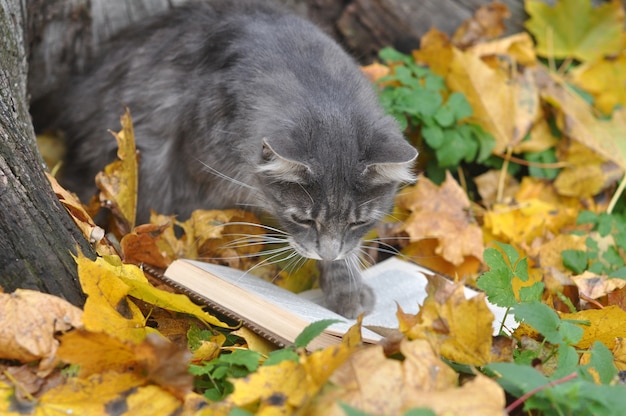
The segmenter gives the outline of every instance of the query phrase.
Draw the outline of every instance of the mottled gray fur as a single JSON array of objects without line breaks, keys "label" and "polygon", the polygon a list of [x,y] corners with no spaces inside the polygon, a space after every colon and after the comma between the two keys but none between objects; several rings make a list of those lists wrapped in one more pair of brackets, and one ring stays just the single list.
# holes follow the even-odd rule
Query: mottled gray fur
[{"label": "mottled gray fur", "polygon": [[63,183],[86,200],[94,193],[93,179],[97,171],[114,158],[117,145],[106,129],[118,130],[123,105],[129,107],[133,116],[137,146],[140,150],[139,221],[147,221],[150,207],[161,213],[188,216],[192,210],[251,205],[274,216],[287,235],[291,245],[300,255],[321,260],[321,285],[330,308],[350,318],[372,309],[375,296],[362,281],[356,259],[361,238],[390,208],[398,183],[412,179],[410,167],[418,153],[406,143],[393,119],[384,115],[371,84],[364,78],[355,62],[332,40],[308,22],[262,2],[226,1],[206,2],[183,7],[138,26],[118,36],[91,72],[74,81],[64,90],[63,113],[56,123],[68,136],[69,149]]}]

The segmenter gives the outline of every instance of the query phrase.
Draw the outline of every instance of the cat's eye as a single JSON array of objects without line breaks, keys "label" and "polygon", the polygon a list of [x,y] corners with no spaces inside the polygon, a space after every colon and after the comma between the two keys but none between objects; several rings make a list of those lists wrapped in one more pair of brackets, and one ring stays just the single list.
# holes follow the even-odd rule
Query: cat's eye
[{"label": "cat's eye", "polygon": [[295,223],[301,226],[309,228],[314,227],[315,227],[316,223],[315,220],[314,220],[310,218],[300,217],[296,215],[291,215],[291,220]]},{"label": "cat's eye", "polygon": [[370,224],[370,221],[366,221],[364,220],[362,221],[357,221],[350,223],[350,227],[354,229],[355,228],[359,228],[366,225]]}]

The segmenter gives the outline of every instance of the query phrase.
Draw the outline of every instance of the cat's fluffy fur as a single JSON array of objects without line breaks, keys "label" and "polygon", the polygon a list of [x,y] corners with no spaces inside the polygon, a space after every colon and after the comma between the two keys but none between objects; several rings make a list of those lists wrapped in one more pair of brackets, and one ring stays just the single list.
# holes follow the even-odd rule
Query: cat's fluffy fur
[{"label": "cat's fluffy fur", "polygon": [[74,80],[64,89],[63,112],[55,124],[68,136],[68,153],[63,183],[86,200],[94,192],[94,174],[115,157],[116,143],[106,129],[118,130],[122,106],[128,106],[133,116],[137,146],[141,152],[138,206],[139,221],[147,221],[150,207],[161,213],[188,216],[193,209],[225,208],[243,204],[254,205],[276,217],[294,249],[301,255],[321,260],[321,285],[330,308],[350,318],[373,308],[373,291],[363,284],[354,257],[363,236],[389,209],[398,184],[412,179],[410,168],[418,152],[405,142],[394,120],[383,114],[372,86],[364,77],[355,63],[336,43],[309,22],[262,2],[219,0],[183,6],[117,36],[91,71]]}]

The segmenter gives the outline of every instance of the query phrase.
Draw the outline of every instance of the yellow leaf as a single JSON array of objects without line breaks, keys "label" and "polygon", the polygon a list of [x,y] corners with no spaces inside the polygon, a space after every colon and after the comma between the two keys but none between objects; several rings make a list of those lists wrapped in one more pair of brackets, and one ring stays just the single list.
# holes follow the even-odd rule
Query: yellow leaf
[{"label": "yellow leaf", "polygon": [[502,154],[513,138],[515,117],[510,116],[515,114],[516,101],[515,90],[512,84],[503,71],[491,68],[478,57],[470,52],[462,52],[455,49],[446,82],[452,91],[462,92],[475,112],[468,120],[477,123],[486,131],[492,134],[496,141],[494,152]]},{"label": "yellow leaf", "polygon": [[612,351],[614,358],[614,362],[618,370],[622,371],[626,370],[626,338],[621,337],[616,339],[615,345]]},{"label": "yellow leaf", "polygon": [[560,146],[561,150],[561,160],[569,165],[560,171],[557,177],[554,181],[554,186],[558,193],[565,196],[584,198],[589,198],[599,193],[604,189],[612,184],[621,177],[621,170],[613,162],[608,162],[603,158],[599,157],[587,147],[576,141],[571,141],[568,146],[564,143]]},{"label": "yellow leaf", "polygon": [[[504,201],[510,201],[518,190],[520,185],[515,178],[506,171],[498,170],[490,170],[475,177],[474,180],[481,198],[483,204],[489,206],[497,202],[497,198],[498,189],[503,185],[503,190],[502,197]],[[504,172],[505,177],[504,182],[505,183],[501,184],[501,176]]]},{"label": "yellow leaf", "polygon": [[448,74],[453,55],[453,47],[447,34],[439,31],[433,27],[420,39],[420,49],[412,52],[413,57],[418,64],[426,65],[436,74],[444,77]]},{"label": "yellow leaf", "polygon": [[610,115],[616,106],[626,107],[626,51],[624,51],[616,58],[605,58],[582,65],[576,68],[572,73],[574,83],[584,90],[591,93],[595,98],[594,105],[605,114]]},{"label": "yellow leaf", "polygon": [[84,309],[83,322],[86,329],[95,332],[104,332],[124,340],[139,342],[143,340],[150,329],[145,326],[145,320],[139,308],[127,297],[131,288],[118,277],[115,267],[102,258],[93,261],[79,254],[76,260],[78,265],[78,273],[81,285],[88,297]]},{"label": "yellow leaf", "polygon": [[616,344],[616,339],[626,337],[626,311],[624,311],[617,306],[611,306],[598,310],[585,310],[570,314],[560,314],[562,320],[576,320],[589,321],[591,325],[579,325],[583,330],[583,337],[575,346],[581,349],[589,349],[595,341],[601,341],[608,349],[613,349]]},{"label": "yellow leaf", "polygon": [[426,178],[420,178],[416,186],[405,188],[398,196],[396,202],[398,206],[411,212],[402,229],[408,234],[412,242],[420,241],[426,238],[436,238],[439,243],[436,253],[456,266],[463,263],[466,257],[472,256],[478,259],[482,259],[483,247],[482,232],[469,213],[470,202],[463,190],[448,172],[445,182],[439,187]]},{"label": "yellow leaf", "polygon": [[544,72],[538,74],[539,81],[544,99],[560,111],[557,119],[559,126],[564,134],[588,147],[602,157],[615,163],[624,171],[626,167],[626,108],[614,112],[611,120],[599,120],[594,116],[593,109],[576,94],[562,86],[562,82],[554,75]]},{"label": "yellow leaf", "polygon": [[390,71],[389,67],[377,62],[372,63],[372,64],[361,67],[361,70],[366,77],[372,82],[375,82],[380,79],[388,75]]},{"label": "yellow leaf", "polygon": [[293,410],[299,407],[312,398],[319,387],[309,381],[304,367],[296,362],[287,360],[273,366],[261,366],[256,372],[245,377],[233,380],[234,392],[226,398],[226,402],[238,406],[243,406],[253,403],[259,402],[259,410],[267,412],[271,409],[282,412],[277,414],[293,414]]},{"label": "yellow leaf", "polygon": [[534,49],[534,44],[532,39],[529,34],[524,32],[487,42],[481,42],[471,47],[468,51],[477,56],[482,57],[487,57],[497,55],[504,55],[514,59],[517,64],[528,66],[536,64],[537,60]]},{"label": "yellow leaf", "polygon": [[540,118],[533,126],[530,131],[530,138],[527,140],[519,142],[514,149],[514,153],[541,152],[557,146],[558,140],[552,133],[549,124],[545,118]]},{"label": "yellow leaf", "polygon": [[0,358],[17,360],[27,362],[42,359],[39,368],[40,374],[45,375],[53,369],[59,343],[54,336],[56,332],[82,327],[81,319],[82,311],[64,300],[55,296],[35,291],[23,289],[18,289],[12,293],[0,293]]},{"label": "yellow leaf", "polygon": [[249,329],[243,326],[235,331],[231,332],[231,334],[236,335],[242,338],[246,341],[247,348],[251,350],[256,351],[264,355],[268,355],[272,351],[276,350],[276,346],[267,340],[256,333]]},{"label": "yellow leaf", "polygon": [[[492,325],[494,317],[487,305],[484,294],[480,294],[470,299],[466,299],[464,293],[464,285],[460,283],[452,285],[446,282],[442,284],[434,284],[435,280],[430,280],[427,288],[428,296],[417,315],[417,324],[405,332],[409,339],[421,339],[428,340],[444,357],[457,362],[475,365],[483,365],[489,362],[491,357]],[[466,318],[472,316],[471,321]]]},{"label": "yellow leaf", "polygon": [[64,384],[49,391],[42,396],[36,407],[37,411],[35,414],[48,415],[52,414],[99,415],[108,414],[107,410],[115,401],[120,408],[127,409],[128,414],[151,416],[155,414],[174,413],[181,407],[181,403],[171,395],[156,386],[144,386],[146,379],[132,373],[119,374],[114,372],[107,372],[100,374],[96,374],[86,379],[71,378]]},{"label": "yellow leaf", "polygon": [[590,0],[560,0],[552,7],[540,0],[527,0],[524,7],[531,18],[525,23],[526,28],[533,34],[537,42],[536,50],[538,55],[558,59],[571,57],[583,61],[588,61],[600,58],[605,55],[617,54],[623,46],[621,37],[624,23],[624,9],[620,0],[615,0],[597,7],[593,8]]},{"label": "yellow leaf", "polygon": [[118,159],[105,167],[104,172],[99,172],[96,178],[96,184],[100,190],[100,201],[112,210],[120,234],[124,235],[131,231],[135,224],[136,216],[138,181],[138,163],[131,117],[128,108],[121,119],[122,130],[118,133],[111,132],[118,143]]}]

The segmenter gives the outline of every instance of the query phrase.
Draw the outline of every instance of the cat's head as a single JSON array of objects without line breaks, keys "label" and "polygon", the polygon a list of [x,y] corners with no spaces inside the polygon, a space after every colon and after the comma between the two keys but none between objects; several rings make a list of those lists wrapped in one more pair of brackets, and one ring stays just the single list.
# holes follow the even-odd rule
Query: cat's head
[{"label": "cat's head", "polygon": [[[295,133],[263,138],[261,161],[256,169],[262,181],[267,210],[276,217],[282,227],[289,235],[290,244],[301,256],[328,261],[343,259],[356,250],[365,234],[389,211],[399,184],[414,181],[412,169],[418,152],[406,142],[390,119],[386,119],[373,127],[336,132],[331,126],[326,131],[321,125],[314,128],[301,128]],[[341,134],[341,138],[331,136]]]}]

